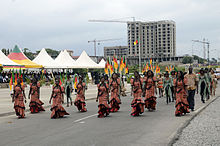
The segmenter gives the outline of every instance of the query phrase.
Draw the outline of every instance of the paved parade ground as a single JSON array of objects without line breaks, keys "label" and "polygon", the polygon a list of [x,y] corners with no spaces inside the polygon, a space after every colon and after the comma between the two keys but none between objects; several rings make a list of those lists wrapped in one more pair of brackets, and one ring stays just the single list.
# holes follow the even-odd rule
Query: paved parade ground
[{"label": "paved parade ground", "polygon": [[[175,111],[174,102],[167,105],[164,98],[157,98],[157,110],[153,112],[145,111],[140,117],[130,117],[131,109],[130,104],[132,100],[129,92],[127,97],[121,97],[122,103],[120,111],[116,113],[111,113],[107,118],[97,118],[97,107],[98,103],[93,99],[96,98],[96,86],[91,84],[86,94],[86,98],[92,100],[87,100],[87,106],[88,112],[84,113],[78,112],[75,106],[66,107],[66,104],[64,107],[70,115],[60,119],[50,119],[50,108],[45,109],[47,111],[36,114],[30,114],[27,110],[25,119],[18,119],[13,110],[13,104],[9,95],[9,89],[0,89],[0,108],[1,112],[0,123],[0,146],[13,146],[17,145],[28,146],[42,146],[40,145],[51,146],[65,145],[76,146],[127,146],[142,145],[153,146],[168,145],[178,133],[178,130],[204,107],[210,103],[216,97],[212,97],[206,104],[201,103],[199,95],[196,95],[196,102],[195,111],[182,117],[175,117],[174,113]],[[48,107],[48,103],[51,91],[51,87],[43,87],[41,90],[41,99],[46,105]],[[220,92],[218,87],[217,92],[217,96],[219,96]],[[26,109],[28,109],[28,104],[26,104]],[[126,89],[130,89],[129,85]]]}]

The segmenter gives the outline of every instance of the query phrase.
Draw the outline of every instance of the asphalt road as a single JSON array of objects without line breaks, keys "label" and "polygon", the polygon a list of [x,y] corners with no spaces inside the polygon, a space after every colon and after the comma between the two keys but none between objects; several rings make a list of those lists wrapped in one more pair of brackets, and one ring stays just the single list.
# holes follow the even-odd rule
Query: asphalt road
[{"label": "asphalt road", "polygon": [[157,110],[153,112],[148,112],[147,110],[139,117],[130,117],[131,108],[130,105],[132,98],[129,96],[125,97],[122,97],[122,103],[120,111],[116,113],[111,113],[109,117],[103,118],[97,118],[97,103],[93,100],[87,102],[88,113],[79,113],[74,106],[68,108],[64,107],[71,115],[61,119],[50,119],[50,112],[47,108],[45,112],[37,114],[32,114],[26,113],[26,119],[19,119],[14,115],[6,117],[0,117],[0,145],[3,146],[16,146],[14,145],[30,146],[34,145],[39,146],[43,145],[48,146],[66,145],[75,146],[129,146],[140,145],[153,146],[167,145],[179,126],[184,123],[184,121],[190,118],[190,114],[183,117],[175,117],[174,114],[175,109],[174,107],[174,103],[167,105],[165,102],[165,98],[158,98]]}]

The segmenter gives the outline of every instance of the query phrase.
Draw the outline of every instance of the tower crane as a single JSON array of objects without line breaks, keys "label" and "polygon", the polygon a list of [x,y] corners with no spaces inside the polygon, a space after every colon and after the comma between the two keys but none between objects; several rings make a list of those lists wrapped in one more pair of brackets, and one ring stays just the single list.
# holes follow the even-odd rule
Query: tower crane
[{"label": "tower crane", "polygon": [[[136,22],[135,17],[127,17],[124,19],[131,18],[134,20],[132,21],[123,21],[119,19],[105,20],[87,20],[90,22],[109,22],[113,23],[111,22],[115,23],[113,22],[120,23],[125,23],[132,22]],[[139,72],[141,72],[141,52],[140,47],[141,49],[140,43],[138,43],[139,53]],[[140,39],[140,34],[139,36],[139,41]],[[120,18],[123,19],[125,18]]]},{"label": "tower crane", "polygon": [[110,41],[121,40],[121,38],[117,38],[119,39],[110,39],[100,40],[96,40],[96,39],[88,41],[88,43],[94,43],[94,54],[96,57],[96,46],[97,42],[101,42]]}]

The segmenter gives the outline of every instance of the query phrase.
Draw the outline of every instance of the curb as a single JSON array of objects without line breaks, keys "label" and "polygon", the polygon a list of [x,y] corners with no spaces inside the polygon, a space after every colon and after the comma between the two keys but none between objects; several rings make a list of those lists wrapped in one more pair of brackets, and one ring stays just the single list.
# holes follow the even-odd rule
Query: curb
[{"label": "curb", "polygon": [[198,115],[204,110],[212,103],[217,99],[220,98],[220,96],[216,96],[218,97],[213,98],[208,104],[200,108],[199,109],[190,119],[186,120],[180,128],[178,128],[178,129],[174,134],[174,136],[173,136],[168,144],[168,146],[173,146],[174,143],[175,145],[176,140],[177,142],[184,128],[186,128],[194,118]]},{"label": "curb", "polygon": [[[1,117],[9,116],[15,114],[14,110],[13,112],[9,112],[0,114],[0,118]],[[92,97],[94,98],[85,99],[85,101],[88,101],[96,99],[96,97]],[[50,107],[52,106],[50,105],[44,106],[45,110],[46,109]],[[27,109],[26,108],[25,112],[29,112],[31,110]],[[131,93],[129,91],[125,93]],[[63,104],[66,105],[66,103]]]}]

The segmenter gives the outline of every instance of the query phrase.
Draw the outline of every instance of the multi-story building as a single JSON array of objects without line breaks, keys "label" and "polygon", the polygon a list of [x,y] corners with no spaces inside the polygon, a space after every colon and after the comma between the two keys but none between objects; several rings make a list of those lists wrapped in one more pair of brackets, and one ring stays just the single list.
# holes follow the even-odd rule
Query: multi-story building
[{"label": "multi-story building", "polygon": [[[170,21],[166,20],[167,21],[162,21],[142,22],[138,21],[134,22],[129,22],[127,23],[128,43],[128,57],[131,62],[130,63],[130,64],[134,64],[138,63],[139,55],[139,44],[140,46],[140,55],[142,62],[151,58],[155,60],[155,61],[172,60],[172,58],[175,58],[176,54],[176,26],[174,21]],[[139,43],[135,45],[134,43],[137,39]]]},{"label": "multi-story building", "polygon": [[128,46],[114,46],[112,47],[104,47],[104,56],[105,58],[110,57],[110,58],[114,56],[118,57],[116,58],[126,57],[127,59],[128,51]]}]

